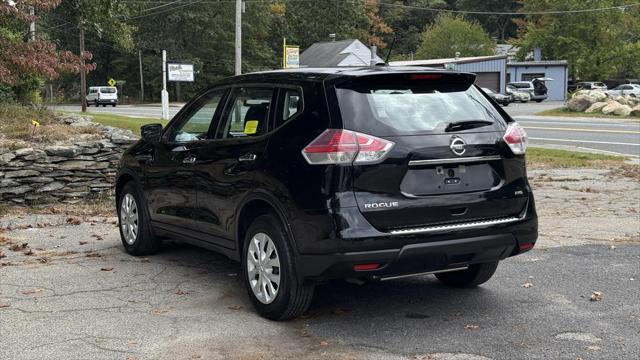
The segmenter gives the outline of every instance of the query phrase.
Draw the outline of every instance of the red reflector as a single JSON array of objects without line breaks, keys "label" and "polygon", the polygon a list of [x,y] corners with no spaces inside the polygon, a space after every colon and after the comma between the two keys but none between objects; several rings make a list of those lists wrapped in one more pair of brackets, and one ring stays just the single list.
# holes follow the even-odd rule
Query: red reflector
[{"label": "red reflector", "polygon": [[410,78],[412,80],[437,80],[441,78],[443,76],[439,74],[413,74],[415,75],[411,75]]},{"label": "red reflector", "polygon": [[371,263],[373,264],[362,264],[354,265],[353,268],[356,271],[363,271],[372,270],[376,269],[380,267],[380,264],[376,263]]},{"label": "red reflector", "polygon": [[522,252],[530,250],[534,247],[534,244],[532,243],[524,243],[519,246],[520,251]]}]

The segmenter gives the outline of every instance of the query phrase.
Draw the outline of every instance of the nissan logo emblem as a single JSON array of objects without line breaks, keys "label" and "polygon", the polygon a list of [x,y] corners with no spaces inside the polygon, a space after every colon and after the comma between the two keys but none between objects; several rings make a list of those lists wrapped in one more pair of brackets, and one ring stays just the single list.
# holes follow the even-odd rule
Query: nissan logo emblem
[{"label": "nissan logo emblem", "polygon": [[466,149],[466,143],[463,139],[458,137],[453,137],[450,146],[451,151],[455,154],[459,156],[463,155],[465,153]]}]

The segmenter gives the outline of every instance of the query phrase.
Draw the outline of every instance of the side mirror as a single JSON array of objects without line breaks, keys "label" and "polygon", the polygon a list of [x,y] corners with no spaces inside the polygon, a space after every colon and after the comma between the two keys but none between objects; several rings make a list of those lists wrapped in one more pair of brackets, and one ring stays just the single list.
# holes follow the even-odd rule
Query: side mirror
[{"label": "side mirror", "polygon": [[161,124],[146,124],[141,127],[141,136],[143,140],[150,142],[158,142],[161,140],[162,132],[163,128]]}]

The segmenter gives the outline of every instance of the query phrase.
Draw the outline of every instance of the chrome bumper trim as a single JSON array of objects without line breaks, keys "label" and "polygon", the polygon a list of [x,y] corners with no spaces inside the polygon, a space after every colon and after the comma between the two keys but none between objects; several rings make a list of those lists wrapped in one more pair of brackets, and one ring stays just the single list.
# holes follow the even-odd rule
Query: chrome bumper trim
[{"label": "chrome bumper trim", "polygon": [[453,224],[439,225],[434,226],[413,228],[393,230],[389,232],[394,235],[398,235],[422,233],[438,232],[439,231],[456,230],[474,228],[478,228],[495,225],[502,224],[510,223],[522,220],[522,218],[518,217],[511,217],[498,219]]},{"label": "chrome bumper trim", "polygon": [[420,160],[413,160],[409,162],[409,166],[434,165],[450,164],[467,163],[481,162],[490,161],[501,160],[501,156],[498,155],[494,156],[487,156],[471,157],[449,158],[440,159]]}]

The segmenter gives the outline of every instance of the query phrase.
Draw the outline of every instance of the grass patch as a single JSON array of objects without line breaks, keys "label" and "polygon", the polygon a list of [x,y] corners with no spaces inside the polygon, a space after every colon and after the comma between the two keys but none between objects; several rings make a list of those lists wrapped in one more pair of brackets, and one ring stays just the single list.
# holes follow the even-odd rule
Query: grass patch
[{"label": "grass patch", "polygon": [[140,128],[142,125],[154,123],[159,123],[165,126],[168,122],[168,121],[155,118],[139,117],[133,117],[118,115],[107,113],[85,113],[92,117],[93,121],[105,125],[119,128],[128,129],[140,136]]},{"label": "grass patch", "polygon": [[591,153],[553,149],[539,148],[528,148],[526,154],[528,164],[533,168],[599,168],[615,166],[621,166],[625,165],[626,157],[608,155]]},{"label": "grass patch", "polygon": [[572,111],[565,107],[559,107],[561,108],[556,108],[542,111],[535,114],[535,115],[546,116],[576,117],[604,118],[621,119],[627,119],[631,118],[635,120],[640,118],[636,117],[623,117],[615,115],[607,115],[600,113],[589,113]]},{"label": "grass patch", "polygon": [[[16,139],[28,141],[48,143],[68,139],[74,135],[85,134],[98,134],[99,131],[93,127],[71,127],[55,120],[55,116],[53,112],[45,109],[37,109],[16,104],[0,104],[0,134],[4,135],[7,139]],[[34,128],[32,121],[36,120],[40,125]]]}]

